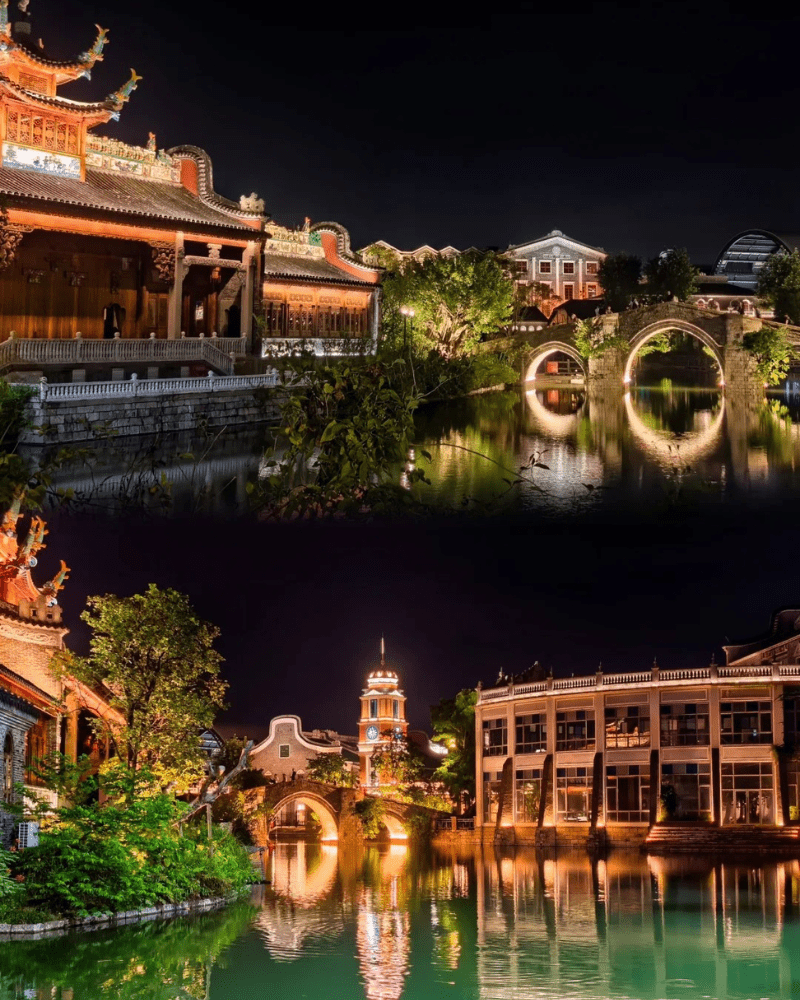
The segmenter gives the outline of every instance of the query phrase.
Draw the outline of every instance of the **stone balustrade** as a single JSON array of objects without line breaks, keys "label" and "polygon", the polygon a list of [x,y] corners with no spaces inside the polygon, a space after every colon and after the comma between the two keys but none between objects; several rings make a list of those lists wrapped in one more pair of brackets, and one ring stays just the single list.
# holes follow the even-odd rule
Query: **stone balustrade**
[{"label": "stone balustrade", "polygon": [[46,379],[41,379],[38,388],[38,400],[49,403],[61,401],[70,402],[78,400],[100,398],[173,395],[177,393],[218,392],[247,389],[276,387],[279,383],[278,372],[272,371],[265,374],[253,376],[216,376],[212,373],[205,377],[193,378],[139,379],[135,374],[128,380],[76,383],[61,383],[49,384]]}]

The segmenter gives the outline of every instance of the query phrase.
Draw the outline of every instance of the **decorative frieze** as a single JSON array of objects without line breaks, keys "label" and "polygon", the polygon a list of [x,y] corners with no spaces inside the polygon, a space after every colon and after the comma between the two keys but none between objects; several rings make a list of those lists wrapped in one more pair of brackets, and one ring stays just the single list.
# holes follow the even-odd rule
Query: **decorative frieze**
[{"label": "decorative frieze", "polygon": [[305,230],[293,230],[278,225],[270,224],[265,249],[269,252],[299,256],[324,258],[325,254],[321,242],[321,233]]},{"label": "decorative frieze", "polygon": [[24,234],[32,231],[32,227],[20,226],[9,222],[6,209],[0,209],[0,271],[7,269],[14,261]]},{"label": "decorative frieze", "polygon": [[175,276],[176,256],[176,251],[174,246],[170,244],[151,244],[151,249],[154,266],[161,280],[169,283],[173,282]]},{"label": "decorative frieze", "polygon": [[94,169],[165,182],[180,183],[180,167],[177,161],[163,152],[150,147],[131,146],[116,139],[90,134],[86,136],[86,165]]}]

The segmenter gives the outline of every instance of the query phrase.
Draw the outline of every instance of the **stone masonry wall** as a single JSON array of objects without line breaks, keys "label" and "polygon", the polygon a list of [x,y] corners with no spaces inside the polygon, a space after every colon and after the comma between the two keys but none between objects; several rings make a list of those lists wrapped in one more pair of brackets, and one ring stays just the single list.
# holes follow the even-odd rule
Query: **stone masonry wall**
[{"label": "stone masonry wall", "polygon": [[99,440],[112,434],[119,437],[192,430],[200,426],[216,429],[278,421],[280,399],[263,400],[251,389],[234,390],[181,393],[157,397],[79,398],[55,402],[41,401],[35,398],[28,404],[28,414],[32,426],[24,431],[20,439],[25,444],[58,444]]},{"label": "stone masonry wall", "polygon": [[10,736],[13,748],[12,757],[13,764],[12,783],[24,782],[25,735],[36,720],[36,712],[27,708],[13,696],[0,693],[0,846],[6,846],[10,844],[17,819],[2,809],[2,796],[6,780],[4,754],[6,739]]}]

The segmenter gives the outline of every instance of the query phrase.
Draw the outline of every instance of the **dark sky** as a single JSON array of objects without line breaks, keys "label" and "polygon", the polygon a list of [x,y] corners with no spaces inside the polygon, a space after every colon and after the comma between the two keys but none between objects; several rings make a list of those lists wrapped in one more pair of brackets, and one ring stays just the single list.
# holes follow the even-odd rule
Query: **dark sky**
[{"label": "dark sky", "polygon": [[725,242],[746,227],[800,230],[794,191],[798,149],[796,45],[800,16],[777,18],[775,5],[738,7],[730,4],[624,3],[426,5],[270,4],[248,0],[214,6],[144,0],[122,6],[104,0],[31,0],[33,27],[53,56],[71,56],[91,44],[95,21],[110,29],[110,43],[91,83],[79,82],[61,92],[95,100],[120,86],[132,65],[144,78],[118,123],[107,132],[140,145],[152,129],[164,147],[185,143],[203,146],[213,157],[217,190],[231,198],[256,189],[277,221],[290,225],[333,218],[349,228],[356,248],[382,237],[397,245],[509,245],[559,229],[591,244],[650,256],[666,246],[687,246],[697,263],[712,262]]},{"label": "dark sky", "polygon": [[87,594],[142,592],[151,581],[187,592],[201,615],[219,626],[232,707],[224,721],[264,727],[275,714],[299,713],[305,725],[355,733],[358,699],[366,673],[377,664],[381,632],[385,633],[388,659],[400,672],[413,725],[429,727],[428,706],[481,679],[492,682],[500,669],[519,673],[538,659],[558,676],[593,672],[601,660],[606,672],[648,669],[655,655],[664,668],[705,666],[727,637],[736,642],[765,631],[773,609],[800,601],[800,532],[791,511],[756,514],[716,509],[710,514],[590,523],[498,520],[453,523],[282,525],[221,521],[49,517],[51,530],[41,566],[42,580],[62,556],[73,570],[62,597],[72,647],[83,652],[89,634],[78,618]]}]

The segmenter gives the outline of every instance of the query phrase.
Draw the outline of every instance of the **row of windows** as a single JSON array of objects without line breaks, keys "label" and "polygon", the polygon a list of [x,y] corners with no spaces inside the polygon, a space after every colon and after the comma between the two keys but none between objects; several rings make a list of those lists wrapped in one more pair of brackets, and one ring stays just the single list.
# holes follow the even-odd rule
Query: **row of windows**
[{"label": "row of windows", "polygon": [[[538,272],[541,274],[548,274],[557,273],[552,264],[558,264],[558,261],[542,260],[538,262]],[[573,275],[577,273],[576,268],[576,262],[573,261],[561,260],[561,273],[567,275]],[[588,275],[594,275],[598,274],[598,266],[597,262],[585,262],[584,272]],[[522,261],[518,262],[518,273],[527,273],[528,261]]]},{"label": "row of windows", "polygon": [[268,335],[300,337],[347,334],[361,336],[366,334],[368,326],[367,310],[338,308],[309,305],[304,307],[279,303],[266,303],[265,308],[265,327]]},{"label": "row of windows", "polygon": [[[650,766],[646,764],[613,765],[605,768],[605,802],[597,805],[608,822],[649,822],[651,805],[657,806],[656,811],[680,819],[710,820],[712,811],[711,778],[709,763],[662,764],[660,775],[659,803],[652,803]],[[724,825],[775,823],[775,781],[771,763],[737,763],[722,764],[721,771],[722,797],[722,817]],[[553,803],[556,822],[585,822],[591,819],[593,795],[593,771],[586,767],[558,767],[555,772]],[[515,770],[514,793],[516,823],[538,823],[541,817],[543,772],[541,768]],[[500,775],[488,772],[483,774],[483,815],[486,823],[496,820],[500,794]]]},{"label": "row of windows", "polygon": [[[770,701],[743,701],[724,701],[720,705],[720,745],[773,743],[772,706]],[[660,705],[660,745],[664,747],[677,746],[710,745],[709,704],[687,702]],[[651,729],[648,705],[605,707],[605,744],[607,748],[651,747]],[[557,751],[594,749],[596,744],[595,715],[593,709],[556,712],[555,747]],[[544,712],[516,716],[515,753],[520,754],[546,752],[548,745],[547,717]],[[483,721],[483,756],[507,756],[509,751],[507,721],[505,717]],[[797,741],[800,730],[800,699],[786,699],[785,704],[785,730],[787,742]]]},{"label": "row of windows", "polygon": [[[379,700],[376,698],[369,701],[369,718],[376,719],[379,717]],[[396,719],[400,719],[400,702],[395,699],[392,703],[392,718]]]},{"label": "row of windows", "polygon": [[[571,283],[562,284],[561,299],[570,300],[575,298],[575,286]],[[595,284],[586,284],[586,297],[590,299],[598,297],[598,286]],[[540,282],[542,289],[543,298],[550,298],[552,288],[549,282]]]},{"label": "row of windows", "polygon": [[54,118],[8,109],[6,125],[6,139],[11,142],[53,152],[76,154],[80,153],[80,132],[78,126]]}]

